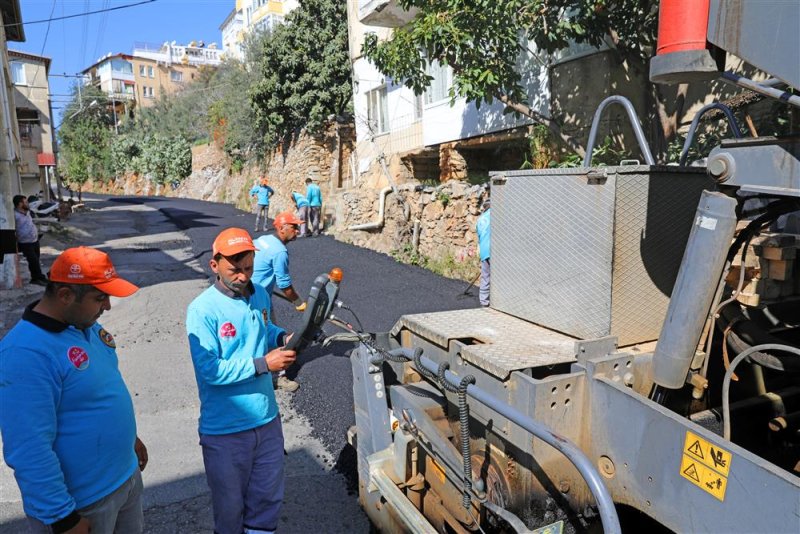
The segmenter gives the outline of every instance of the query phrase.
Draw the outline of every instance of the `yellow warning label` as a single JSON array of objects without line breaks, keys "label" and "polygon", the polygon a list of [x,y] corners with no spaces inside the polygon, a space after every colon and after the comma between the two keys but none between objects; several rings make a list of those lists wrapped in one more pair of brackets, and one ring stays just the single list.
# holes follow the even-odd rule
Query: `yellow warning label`
[{"label": "yellow warning label", "polygon": [[732,456],[728,451],[724,450],[687,430],[684,444],[683,453],[718,472],[725,477],[729,476],[730,467]]},{"label": "yellow warning label", "polygon": [[714,496],[721,501],[724,501],[725,494],[727,486],[727,478],[714,470],[707,467],[689,454],[683,454],[680,469],[680,474],[695,485]]}]

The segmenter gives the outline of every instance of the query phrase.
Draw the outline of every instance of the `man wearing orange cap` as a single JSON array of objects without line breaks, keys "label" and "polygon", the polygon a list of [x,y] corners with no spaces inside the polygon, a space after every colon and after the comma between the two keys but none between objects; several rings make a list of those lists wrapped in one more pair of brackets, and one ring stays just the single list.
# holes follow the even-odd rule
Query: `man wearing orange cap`
[{"label": "man wearing orange cap", "polygon": [[22,318],[0,342],[0,422],[6,462],[14,471],[31,531],[37,533],[67,532],[74,533],[141,533],[143,528],[141,471],[147,465],[147,450],[137,436],[132,400],[119,370],[114,338],[95,321],[110,308],[110,296],[125,297],[132,295],[139,288],[119,277],[107,254],[88,247],[66,249],[53,263],[43,298],[26,308]]},{"label": "man wearing orange cap", "polygon": [[[289,273],[289,258],[286,244],[296,239],[300,231],[300,226],[303,221],[290,212],[282,212],[276,216],[273,222],[275,233],[259,237],[255,242],[256,250],[252,282],[265,288],[270,299],[276,286],[295,306],[298,312],[304,312],[307,304],[302,300],[293,287],[291,277]],[[300,387],[298,383],[286,377],[284,373],[278,373],[275,383],[276,388],[292,392],[296,391]],[[270,317],[274,320],[274,315]]]},{"label": "man wearing orange cap", "polygon": [[257,202],[255,213],[256,213],[256,218],[254,232],[258,232],[259,219],[263,217],[262,222],[262,231],[266,231],[268,213],[269,207],[270,197],[274,194],[274,190],[268,186],[268,181],[265,176],[261,176],[259,184],[254,186],[250,191],[251,197],[256,198]]},{"label": "man wearing orange cap", "polygon": [[276,530],[284,489],[284,442],[271,374],[288,368],[295,361],[295,352],[282,349],[286,341],[286,332],[269,322],[270,300],[264,288],[251,282],[255,247],[249,234],[244,229],[230,228],[221,232],[213,242],[210,266],[217,277],[216,281],[190,304],[187,313],[187,330],[200,400],[199,433],[207,479],[211,492],[215,530],[217,534],[268,533]]}]

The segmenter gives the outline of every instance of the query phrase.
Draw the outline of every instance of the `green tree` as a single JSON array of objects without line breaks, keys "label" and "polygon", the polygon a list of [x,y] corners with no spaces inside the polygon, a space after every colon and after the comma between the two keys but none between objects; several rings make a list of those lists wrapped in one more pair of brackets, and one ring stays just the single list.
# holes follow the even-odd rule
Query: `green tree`
[{"label": "green tree", "polygon": [[113,115],[108,99],[99,89],[89,86],[80,89],[76,86],[73,90],[73,98],[64,111],[64,118],[58,132],[64,180],[70,186],[76,188],[81,199],[83,185],[90,179],[104,180],[108,176],[109,166],[109,150],[114,122]]},{"label": "green tree", "polygon": [[[549,53],[565,48],[572,42],[596,45],[608,42],[614,54],[640,78],[647,80],[648,62],[655,46],[658,0],[399,0],[404,9],[416,8],[419,12],[408,25],[394,30],[389,40],[380,41],[375,34],[367,34],[362,51],[383,73],[413,89],[420,95],[432,81],[425,68],[434,60],[453,68],[454,78],[451,97],[463,97],[480,105],[497,99],[506,105],[508,110],[528,117],[545,126],[559,139],[581,154],[585,151],[580,143],[563,132],[565,118],[550,110],[550,117],[544,116],[529,106],[523,85],[524,63],[520,59],[526,43],[534,43],[538,50]],[[668,116],[658,86],[653,86],[651,114],[661,120],[661,136],[670,137],[676,132],[676,116]]]},{"label": "green tree", "polygon": [[258,122],[269,143],[276,143],[305,127],[312,132],[320,129],[330,115],[344,115],[351,112],[352,87],[351,70],[348,49],[346,3],[340,0],[301,0],[300,6],[288,15],[284,24],[278,26],[271,32],[266,32],[250,46],[249,57],[254,59],[253,67],[261,79],[250,91]]},{"label": "green tree", "polygon": [[153,134],[143,138],[141,146],[141,153],[138,157],[141,165],[142,172],[159,187],[168,184],[176,184],[180,182],[191,173],[191,146],[183,137],[177,136],[169,138],[161,134]]}]

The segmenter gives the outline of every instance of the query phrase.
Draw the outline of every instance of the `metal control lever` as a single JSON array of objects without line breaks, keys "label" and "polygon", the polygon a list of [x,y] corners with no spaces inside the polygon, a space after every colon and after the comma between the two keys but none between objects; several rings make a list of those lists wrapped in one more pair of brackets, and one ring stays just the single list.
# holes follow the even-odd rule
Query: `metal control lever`
[{"label": "metal control lever", "polygon": [[307,306],[302,318],[302,327],[296,332],[285,346],[285,350],[293,350],[299,353],[307,347],[320,340],[324,335],[320,329],[330,315],[333,308],[337,302],[337,297],[342,274],[341,269],[335,268],[327,274],[321,274],[314,280],[306,302]]}]

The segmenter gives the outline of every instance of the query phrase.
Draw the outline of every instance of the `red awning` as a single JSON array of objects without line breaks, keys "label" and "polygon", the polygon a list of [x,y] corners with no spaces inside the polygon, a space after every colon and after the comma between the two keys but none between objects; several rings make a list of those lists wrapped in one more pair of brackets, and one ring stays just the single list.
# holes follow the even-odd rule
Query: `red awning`
[{"label": "red awning", "polygon": [[56,166],[54,154],[50,153],[37,153],[37,162],[38,166]]}]

